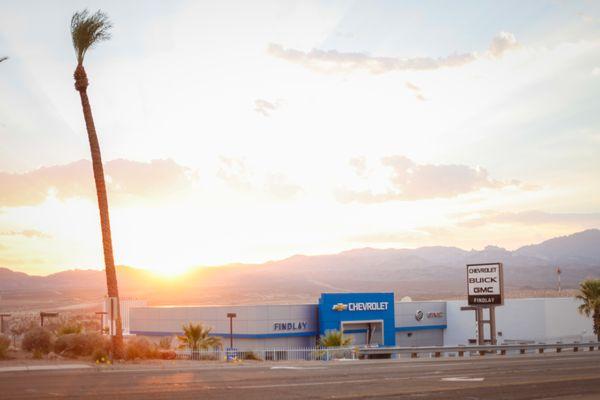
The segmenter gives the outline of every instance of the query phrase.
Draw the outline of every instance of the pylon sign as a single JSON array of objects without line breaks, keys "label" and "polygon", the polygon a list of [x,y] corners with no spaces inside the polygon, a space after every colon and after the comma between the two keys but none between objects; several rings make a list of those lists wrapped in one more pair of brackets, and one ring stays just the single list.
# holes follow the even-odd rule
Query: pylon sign
[{"label": "pylon sign", "polygon": [[480,306],[503,305],[503,293],[504,289],[503,274],[503,267],[502,263],[486,263],[482,264],[467,264],[467,282],[468,304],[471,306]]}]

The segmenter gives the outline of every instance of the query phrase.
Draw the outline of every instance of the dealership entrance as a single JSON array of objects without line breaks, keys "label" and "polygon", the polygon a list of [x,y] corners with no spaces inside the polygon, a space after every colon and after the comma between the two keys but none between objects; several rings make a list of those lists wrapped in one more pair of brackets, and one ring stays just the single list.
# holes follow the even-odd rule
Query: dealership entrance
[{"label": "dealership entrance", "polygon": [[369,321],[341,321],[341,330],[344,336],[352,337],[352,344],[356,345],[379,346],[384,345],[383,329],[384,325],[384,320],[373,320]]}]

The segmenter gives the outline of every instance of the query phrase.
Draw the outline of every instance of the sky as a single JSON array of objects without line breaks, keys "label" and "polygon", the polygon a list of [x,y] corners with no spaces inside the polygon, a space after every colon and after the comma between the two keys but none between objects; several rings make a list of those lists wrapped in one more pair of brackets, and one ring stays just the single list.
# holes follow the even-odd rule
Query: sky
[{"label": "sky", "polygon": [[81,107],[72,76],[76,63],[68,28],[73,11],[103,9],[113,22],[112,38],[89,51],[84,64],[90,81],[88,90],[105,164],[116,263],[173,275],[193,266],[262,262],[298,254],[328,254],[359,247],[402,248],[441,245],[480,249],[489,244],[509,249],[600,226],[600,4],[596,1],[213,1],[0,1],[0,55],[10,58],[0,64],[0,267],[41,275],[74,268],[103,269],[99,222],[87,138]]}]

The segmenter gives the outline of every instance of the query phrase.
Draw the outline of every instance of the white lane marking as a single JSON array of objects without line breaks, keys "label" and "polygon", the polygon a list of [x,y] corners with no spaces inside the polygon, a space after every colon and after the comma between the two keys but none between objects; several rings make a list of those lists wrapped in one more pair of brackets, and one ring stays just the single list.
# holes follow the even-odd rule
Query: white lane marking
[{"label": "white lane marking", "polygon": [[91,368],[91,366],[84,364],[61,364],[57,365],[45,365],[23,366],[1,367],[0,372],[9,372],[30,371],[53,370],[81,369]]},{"label": "white lane marking", "polygon": [[299,367],[293,366],[273,366],[269,369],[274,370],[319,370],[326,369],[326,367],[305,367],[297,366]]},{"label": "white lane marking", "polygon": [[484,380],[484,378],[482,377],[473,378],[465,377],[449,377],[445,378],[442,378],[441,381],[461,382],[480,382]]}]

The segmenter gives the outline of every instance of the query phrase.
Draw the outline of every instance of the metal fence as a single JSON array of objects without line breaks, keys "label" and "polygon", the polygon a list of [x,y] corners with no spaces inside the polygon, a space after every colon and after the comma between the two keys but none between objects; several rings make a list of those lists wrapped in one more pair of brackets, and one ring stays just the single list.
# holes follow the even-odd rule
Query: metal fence
[{"label": "metal fence", "polygon": [[326,361],[338,359],[354,359],[358,358],[359,347],[346,347],[340,348],[332,347],[328,348],[320,347],[306,347],[304,348],[279,348],[257,349],[236,349],[232,350],[228,349],[192,350],[188,349],[176,351],[177,359],[198,360],[211,360],[215,361],[224,360],[234,360],[281,361]]},{"label": "metal fence", "polygon": [[490,355],[525,354],[551,352],[559,353],[565,350],[576,352],[600,350],[600,342],[538,343],[525,342],[495,345],[469,345],[447,346],[405,347],[326,347],[288,348],[284,347],[261,349],[244,349],[176,350],[177,359],[214,361],[237,360],[278,361],[311,361],[352,360],[362,358],[394,358],[403,357],[420,358],[479,356]]}]

